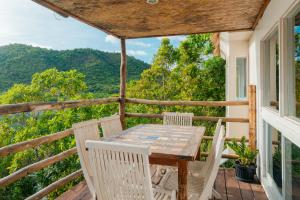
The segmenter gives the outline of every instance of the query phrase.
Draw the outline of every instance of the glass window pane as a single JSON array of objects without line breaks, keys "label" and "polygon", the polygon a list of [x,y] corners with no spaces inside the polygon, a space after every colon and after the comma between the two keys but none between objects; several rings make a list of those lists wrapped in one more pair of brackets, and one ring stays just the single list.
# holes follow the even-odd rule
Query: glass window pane
[{"label": "glass window pane", "polygon": [[246,83],[247,79],[246,62],[246,58],[240,57],[238,58],[236,58],[236,64],[237,82],[236,89],[237,98],[246,98]]},{"label": "glass window pane", "polygon": [[276,109],[279,110],[279,43],[278,30],[271,35],[267,41],[265,41],[267,58],[266,63],[266,86],[265,90],[268,95],[266,96],[267,100],[267,106],[271,106]]},{"label": "glass window pane", "polygon": [[269,126],[269,157],[268,170],[269,174],[273,179],[280,193],[282,192],[282,155],[281,134],[280,132],[271,126]]},{"label": "glass window pane", "polygon": [[299,117],[300,117],[300,13],[298,13],[295,17],[294,31],[295,39],[295,45],[294,43],[295,49],[295,71],[295,101],[294,106],[295,104],[295,109],[294,116]]},{"label": "glass window pane", "polygon": [[286,166],[285,171],[285,187],[286,199],[291,199],[293,200],[300,199],[300,148],[289,140],[285,138],[285,162]]}]

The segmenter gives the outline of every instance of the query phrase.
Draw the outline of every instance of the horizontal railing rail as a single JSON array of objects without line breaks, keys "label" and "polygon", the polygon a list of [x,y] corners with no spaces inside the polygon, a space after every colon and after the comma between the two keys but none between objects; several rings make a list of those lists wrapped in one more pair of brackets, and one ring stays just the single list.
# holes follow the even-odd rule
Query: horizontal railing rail
[{"label": "horizontal railing rail", "polygon": [[73,135],[73,129],[69,129],[56,133],[44,136],[26,141],[14,144],[13,144],[0,148],[0,157],[6,156],[12,153],[14,153],[26,150],[27,149],[36,147],[43,144],[47,144],[61,139],[71,135]]},{"label": "horizontal railing rail", "polygon": [[63,186],[73,180],[82,176],[83,174],[82,168],[70,174],[63,178],[59,179],[59,180],[52,183],[46,187],[42,189],[36,193],[25,199],[28,200],[37,200],[41,199],[50,193]]},{"label": "horizontal railing rail", "polygon": [[20,169],[5,177],[0,179],[0,187],[3,187],[16,181],[30,174],[46,167],[50,165],[58,162],[64,160],[64,159],[77,153],[77,151],[76,147],[75,147],[60,153],[51,157],[45,159],[32,164]]},{"label": "horizontal railing rail", "polygon": [[[216,121],[216,122],[220,119],[222,119],[223,122],[234,122],[247,123],[249,122],[248,118],[234,118],[224,117],[206,116],[195,116],[194,115],[193,120],[198,121]],[[126,118],[127,117],[136,118],[154,118],[163,119],[163,115],[162,114],[158,114],[140,113],[125,113]]]},{"label": "horizontal railing rail", "polygon": [[0,115],[14,114],[18,113],[29,112],[43,111],[50,110],[57,110],[69,108],[74,108],[90,106],[105,104],[110,103],[115,103],[119,102],[119,98],[117,97],[112,97],[110,98],[95,99],[85,100],[68,101],[60,102],[38,103],[26,103],[14,104],[0,105]]},{"label": "horizontal railing rail", "polygon": [[[4,105],[0,105],[0,115],[14,114],[18,113],[54,110],[59,110],[69,108],[77,108],[105,104],[116,103],[120,102],[120,98],[116,97],[109,98],[85,100],[43,103],[27,103]],[[58,154],[44,159],[24,167],[7,176],[0,179],[0,187],[4,187],[28,175],[65,159],[77,153],[76,147],[75,147]],[[73,135],[73,129],[71,128],[63,131],[25,141],[18,143],[5,146],[0,148],[0,157],[8,156],[10,154],[20,152],[31,148],[35,148],[41,145],[50,143]],[[137,104],[171,106],[206,106],[211,107],[234,106],[245,106],[249,105],[249,101],[164,101],[141,99],[128,98],[124,100],[128,103]],[[74,172],[65,177],[54,182],[26,199],[40,199],[71,181],[83,175],[81,169]],[[249,123],[249,118],[236,118],[212,116],[194,116],[192,120],[213,121],[217,121],[221,118],[223,122],[228,122]],[[160,114],[138,113],[125,113],[125,117],[142,118],[155,118],[162,119],[164,115]],[[233,154],[222,154],[223,158],[236,159],[239,157]],[[226,138],[226,141],[231,141],[235,139],[240,142],[241,138]],[[213,137],[209,136],[204,136],[203,141],[208,140],[212,140]],[[209,155],[207,152],[202,152],[201,156],[205,157]]]},{"label": "horizontal railing rail", "polygon": [[127,98],[124,100],[128,103],[139,104],[152,105],[171,106],[201,106],[214,107],[233,106],[242,106],[249,105],[249,101],[245,100],[246,101],[167,101],[155,100],[139,99],[131,98]]}]

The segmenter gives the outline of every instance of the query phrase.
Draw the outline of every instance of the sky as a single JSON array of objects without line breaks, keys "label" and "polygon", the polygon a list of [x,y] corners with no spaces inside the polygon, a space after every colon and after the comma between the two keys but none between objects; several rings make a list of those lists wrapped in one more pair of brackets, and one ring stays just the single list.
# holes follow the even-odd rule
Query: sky
[{"label": "sky", "polygon": [[[54,12],[37,4],[30,0],[0,0],[0,46],[16,43],[26,44],[39,47],[58,50],[62,50],[80,48],[89,48],[96,49],[108,52],[120,52],[120,43],[118,39],[99,30],[76,20],[70,17],[66,18],[62,17]],[[161,37],[157,38],[151,38],[127,40],[127,54],[133,56],[146,62],[151,63],[154,55],[160,45]],[[173,46],[178,46],[180,42],[186,37],[183,36],[175,36],[169,37]]]}]

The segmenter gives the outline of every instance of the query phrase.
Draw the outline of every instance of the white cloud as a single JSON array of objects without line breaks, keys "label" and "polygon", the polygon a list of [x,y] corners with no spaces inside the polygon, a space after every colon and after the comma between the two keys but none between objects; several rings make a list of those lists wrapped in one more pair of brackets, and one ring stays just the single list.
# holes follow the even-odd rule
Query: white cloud
[{"label": "white cloud", "polygon": [[170,40],[177,41],[182,41],[186,39],[186,36],[164,36],[162,37],[157,37],[158,40],[162,40],[164,38],[169,38]]},{"label": "white cloud", "polygon": [[151,47],[152,45],[151,44],[139,41],[131,41],[133,40],[130,41],[129,39],[128,44],[141,47]]},{"label": "white cloud", "polygon": [[119,39],[111,35],[106,35],[105,40],[105,41],[109,43],[116,44],[119,42]]},{"label": "white cloud", "polygon": [[144,51],[140,50],[127,50],[127,54],[133,56],[145,56],[148,54]]}]

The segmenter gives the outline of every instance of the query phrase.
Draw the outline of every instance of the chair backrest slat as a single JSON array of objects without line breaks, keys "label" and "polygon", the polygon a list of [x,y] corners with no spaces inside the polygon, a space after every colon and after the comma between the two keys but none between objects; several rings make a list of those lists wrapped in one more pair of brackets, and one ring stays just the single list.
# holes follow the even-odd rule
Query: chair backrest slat
[{"label": "chair backrest slat", "polygon": [[215,151],[217,147],[218,143],[218,139],[221,133],[222,119],[219,119],[218,121],[215,129],[213,138],[211,147],[208,153],[209,153],[208,158],[207,156],[207,161],[212,161],[210,160],[215,159]]},{"label": "chair backrest slat", "polygon": [[95,176],[94,180],[97,199],[114,200],[124,199],[129,200],[134,199],[149,200],[153,200],[153,196],[149,163],[150,148],[146,146],[123,144],[111,142],[97,141],[89,141],[85,142],[88,149],[92,167]]},{"label": "chair backrest slat", "polygon": [[164,112],[163,115],[163,124],[166,125],[173,125],[188,126],[192,126],[192,119],[194,115],[193,113],[187,113],[169,112]]},{"label": "chair backrest slat", "polygon": [[112,116],[103,118],[100,119],[100,122],[103,134],[104,137],[108,137],[113,136],[120,133],[122,130],[122,125],[120,120],[120,116],[118,115],[114,115],[116,116]]},{"label": "chair backrest slat", "polygon": [[84,176],[90,191],[93,196],[95,196],[95,192],[93,184],[93,173],[90,164],[90,162],[87,150],[85,144],[86,140],[99,140],[100,138],[98,125],[98,121],[96,120],[90,120],[88,121],[81,122],[79,123],[73,124],[73,128],[76,142],[76,145],[80,161]]},{"label": "chair backrest slat", "polygon": [[225,127],[223,126],[221,126],[220,133],[217,140],[217,144],[215,150],[214,158],[210,163],[210,167],[209,167],[205,177],[204,184],[204,189],[200,197],[201,200],[208,199],[214,184],[215,180],[217,176],[218,171],[224,147],[225,137]]}]

